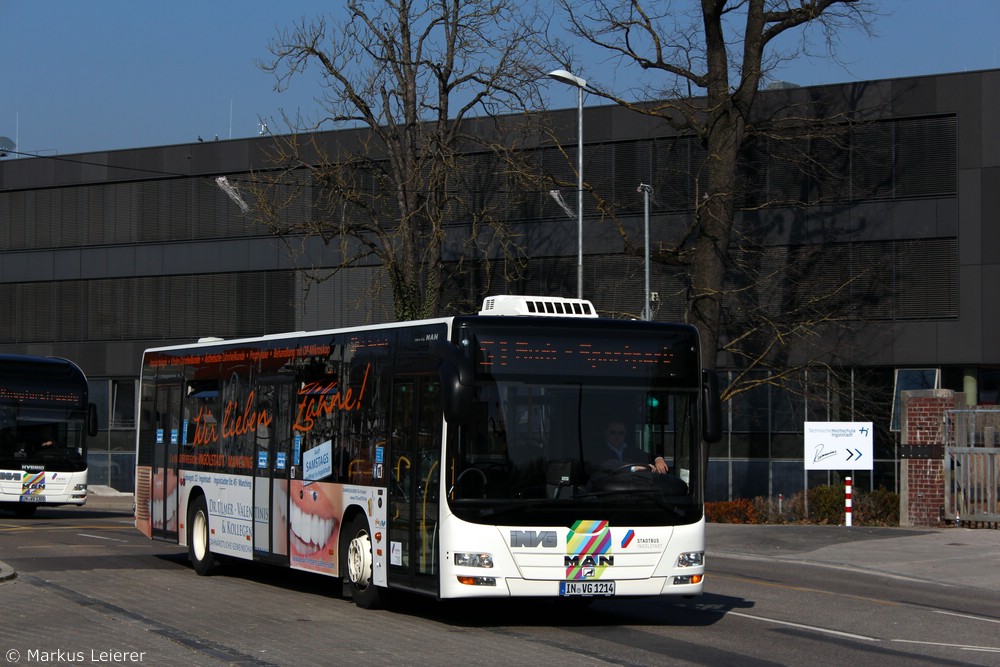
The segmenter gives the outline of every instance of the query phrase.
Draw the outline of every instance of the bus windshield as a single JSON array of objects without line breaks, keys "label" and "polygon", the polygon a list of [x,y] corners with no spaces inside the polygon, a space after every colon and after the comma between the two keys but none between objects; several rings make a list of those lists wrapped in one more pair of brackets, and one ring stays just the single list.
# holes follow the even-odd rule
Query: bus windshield
[{"label": "bus windshield", "polygon": [[699,522],[703,513],[699,451],[697,371],[689,362],[693,334],[686,329],[668,330],[652,327],[642,336],[632,327],[627,338],[605,333],[600,341],[588,336],[585,341],[568,330],[546,330],[509,337],[501,331],[478,331],[468,337],[476,360],[476,389],[471,420],[450,432],[448,453],[448,498],[454,514],[470,522],[503,525],[567,524],[585,516],[638,525],[678,525]]},{"label": "bus windshield", "polygon": [[40,465],[49,471],[70,472],[86,470],[84,454],[85,440],[84,428],[86,412],[79,410],[71,410],[44,407],[22,408],[10,406],[0,406],[0,468],[21,470],[27,466]]}]

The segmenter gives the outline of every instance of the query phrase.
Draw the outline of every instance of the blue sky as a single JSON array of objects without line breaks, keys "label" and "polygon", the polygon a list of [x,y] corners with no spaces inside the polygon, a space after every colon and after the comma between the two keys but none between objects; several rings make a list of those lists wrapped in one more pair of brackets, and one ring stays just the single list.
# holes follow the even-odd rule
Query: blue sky
[{"label": "blue sky", "polygon": [[[0,0],[0,135],[18,141],[18,151],[51,155],[192,142],[198,137],[228,139],[258,135],[260,119],[276,118],[281,110],[314,112],[313,89],[305,78],[280,94],[273,91],[274,78],[259,69],[254,61],[268,58],[267,43],[282,28],[301,18],[339,11],[344,3],[319,0],[169,0]],[[875,21],[876,40],[859,33],[843,33],[839,55],[850,64],[848,70],[825,59],[805,60],[791,64],[779,74],[782,79],[803,85],[1000,68],[1000,0],[877,0],[881,15]],[[600,79],[602,55],[581,52],[575,74],[595,81]],[[574,107],[576,95],[566,86],[553,83],[550,106]]]}]

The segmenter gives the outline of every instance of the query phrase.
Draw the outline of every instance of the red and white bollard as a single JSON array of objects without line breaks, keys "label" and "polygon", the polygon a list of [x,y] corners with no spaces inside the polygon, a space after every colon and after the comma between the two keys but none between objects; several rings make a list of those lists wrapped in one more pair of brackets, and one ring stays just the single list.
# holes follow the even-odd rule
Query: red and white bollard
[{"label": "red and white bollard", "polygon": [[845,477],[845,519],[847,528],[852,526],[852,478],[848,476],[849,477]]}]

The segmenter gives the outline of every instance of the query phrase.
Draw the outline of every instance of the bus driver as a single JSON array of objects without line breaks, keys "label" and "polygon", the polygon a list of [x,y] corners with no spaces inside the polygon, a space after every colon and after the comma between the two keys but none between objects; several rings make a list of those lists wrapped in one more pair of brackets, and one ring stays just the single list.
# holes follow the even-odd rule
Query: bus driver
[{"label": "bus driver", "polygon": [[654,461],[650,462],[650,457],[646,452],[625,442],[625,429],[623,421],[611,419],[607,422],[604,432],[606,450],[602,453],[608,457],[601,465],[602,470],[609,471],[621,469],[630,464],[634,466],[633,470],[640,470],[647,467],[651,472],[666,473],[670,470],[662,456],[656,457]]}]

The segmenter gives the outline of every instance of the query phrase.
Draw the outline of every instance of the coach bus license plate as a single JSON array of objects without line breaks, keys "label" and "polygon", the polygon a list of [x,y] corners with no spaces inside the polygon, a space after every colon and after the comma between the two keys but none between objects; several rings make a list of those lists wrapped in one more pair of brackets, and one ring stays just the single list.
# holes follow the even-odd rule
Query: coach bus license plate
[{"label": "coach bus license plate", "polygon": [[615,581],[597,581],[564,581],[560,582],[559,596],[611,596],[615,595]]},{"label": "coach bus license plate", "polygon": [[42,496],[21,496],[20,499],[21,502],[32,503],[42,503],[46,502],[46,498],[43,494]]}]

